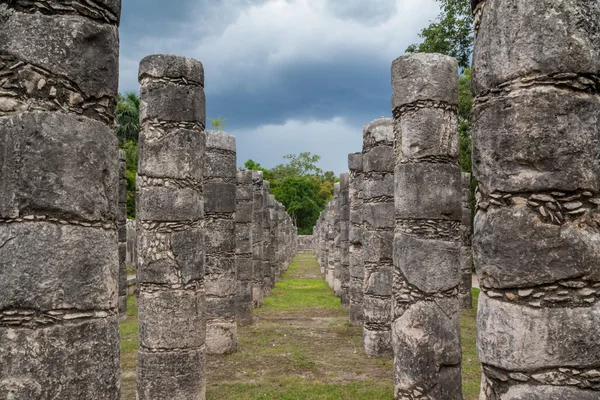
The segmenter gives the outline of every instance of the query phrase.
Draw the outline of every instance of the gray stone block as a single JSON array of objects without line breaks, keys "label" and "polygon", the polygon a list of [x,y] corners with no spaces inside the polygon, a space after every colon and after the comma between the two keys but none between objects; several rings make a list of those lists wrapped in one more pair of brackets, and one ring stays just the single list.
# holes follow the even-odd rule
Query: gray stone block
[{"label": "gray stone block", "polygon": [[17,329],[13,327],[0,326],[0,357],[2,364],[0,371],[0,399],[44,399],[48,398],[73,399],[83,398],[105,400],[117,400],[120,386],[119,359],[119,332],[117,315],[104,318],[89,319],[73,323],[55,324],[34,329]]},{"label": "gray stone block", "polygon": [[138,174],[150,177],[181,179],[190,179],[201,182],[203,173],[203,163],[205,144],[205,135],[197,130],[181,129],[175,129],[159,137],[154,137],[151,132],[141,134],[139,138],[139,167]]},{"label": "gray stone block", "polygon": [[160,79],[165,78],[177,80],[184,78],[197,84],[204,85],[204,71],[202,63],[193,59],[173,55],[159,54],[148,56],[142,59],[139,66],[138,75],[138,80],[142,80],[145,78],[151,78]]},{"label": "gray stone block", "polygon": [[109,311],[117,308],[118,251],[116,231],[88,227],[37,222],[0,224],[0,257],[3,261],[2,276],[0,280],[0,310],[36,310],[42,312],[56,310],[100,310]]},{"label": "gray stone block", "polygon": [[577,222],[567,223],[561,226],[542,222],[539,214],[523,203],[517,206],[490,209],[486,212],[478,212],[475,219],[475,234],[473,243],[474,257],[481,285],[492,288],[525,288],[577,278],[584,278],[593,281],[600,281],[600,238],[600,233],[583,228]]},{"label": "gray stone block", "polygon": [[236,187],[234,183],[208,182],[203,184],[204,206],[205,213],[232,213],[236,211]]},{"label": "gray stone block", "polygon": [[460,282],[461,248],[460,243],[428,239],[423,239],[405,234],[397,233],[394,240],[394,262],[396,270],[400,271],[402,275],[410,285],[415,287],[426,294],[433,294],[447,291],[458,286]]},{"label": "gray stone block", "polygon": [[502,397],[503,400],[545,400],[550,399],[573,400],[594,400],[598,399],[598,392],[596,391],[583,390],[578,388],[570,387],[531,385],[523,384],[521,385],[512,386]]},{"label": "gray stone block", "polygon": [[68,114],[33,112],[4,117],[0,121],[0,166],[3,172],[0,181],[0,217],[5,218],[14,218],[30,215],[41,215],[68,220],[101,222],[116,221],[118,201],[118,160],[115,156],[117,141],[113,131],[104,124],[85,117]]},{"label": "gray stone block", "polygon": [[167,82],[142,81],[140,88],[140,120],[142,123],[155,120],[170,122],[182,122],[199,123],[204,127],[206,123],[206,100],[204,91],[200,86],[183,85]]},{"label": "gray stone block", "polygon": [[199,191],[189,187],[179,188],[160,186],[146,186],[137,188],[137,217],[139,221],[181,222],[186,221],[193,221],[202,219],[204,215],[202,195]]},{"label": "gray stone block", "polygon": [[363,172],[367,173],[370,172],[391,172],[394,168],[394,151],[392,146],[376,146],[367,151],[363,155]]},{"label": "gray stone block", "polygon": [[435,219],[460,221],[462,215],[460,166],[451,164],[409,163],[396,165],[395,174],[396,187],[395,204],[395,212],[396,218],[407,219]]},{"label": "gray stone block", "polygon": [[142,348],[138,354],[137,369],[146,372],[137,378],[137,396],[139,400],[170,399],[205,399],[206,388],[204,379],[198,379],[204,375],[206,361],[204,348],[187,350],[178,352],[151,352]]},{"label": "gray stone block", "polygon": [[474,118],[478,121],[473,130],[474,149],[473,156],[473,167],[476,178],[490,193],[495,191],[514,192],[531,192],[547,190],[571,190],[584,189],[596,191],[600,190],[600,166],[597,161],[599,156],[600,114],[600,100],[597,96],[580,93],[565,94],[561,88],[540,87],[512,92],[510,96],[489,101],[475,107]]},{"label": "gray stone block", "polygon": [[445,157],[457,159],[459,154],[459,144],[457,115],[456,111],[439,108],[419,108],[413,111],[405,113],[395,124],[398,132],[398,143],[396,143],[398,150],[400,161],[404,162],[412,160],[427,159],[433,159],[437,157]]},{"label": "gray stone block", "polygon": [[[600,60],[597,56],[600,52],[600,30],[596,23],[600,10],[600,3],[581,0],[568,1],[552,0],[544,0],[533,2],[523,2],[516,0],[500,0],[486,3],[482,17],[472,62],[476,67],[472,72],[474,93],[478,94],[496,87],[500,84],[515,79],[538,75],[551,75],[559,73],[597,74],[600,69]],[[539,54],[539,57],[531,57],[530,54]]]},{"label": "gray stone block", "polygon": [[196,290],[159,290],[153,291],[140,291],[137,298],[139,310],[139,331],[140,345],[144,348],[155,350],[170,350],[198,348],[204,345],[205,337],[204,293]]},{"label": "gray stone block", "polygon": [[600,324],[600,305],[597,303],[589,307],[567,308],[546,308],[542,309],[491,298],[482,293],[479,299],[479,307],[477,323],[478,352],[480,360],[484,363],[511,371],[533,372],[547,368],[560,367],[564,368],[571,367],[582,369],[597,367],[600,362],[600,354],[596,351],[588,351],[595,348],[600,340],[600,332],[597,328]]},{"label": "gray stone block", "polygon": [[385,260],[391,263],[393,255],[393,240],[394,234],[393,230],[387,231],[380,231],[382,230],[375,231],[365,230],[363,237],[363,258],[364,262],[378,263]]},{"label": "gray stone block", "polygon": [[366,199],[381,198],[385,197],[392,198],[394,194],[394,174],[389,171],[393,171],[393,166],[392,169],[387,172],[391,173],[381,174],[371,174],[368,178],[363,180],[362,185],[362,198]]},{"label": "gray stone block", "polygon": [[392,109],[419,101],[431,100],[456,105],[458,104],[458,64],[456,59],[445,55],[425,53],[418,53],[397,58],[393,63],[391,72],[393,92],[392,101]]}]

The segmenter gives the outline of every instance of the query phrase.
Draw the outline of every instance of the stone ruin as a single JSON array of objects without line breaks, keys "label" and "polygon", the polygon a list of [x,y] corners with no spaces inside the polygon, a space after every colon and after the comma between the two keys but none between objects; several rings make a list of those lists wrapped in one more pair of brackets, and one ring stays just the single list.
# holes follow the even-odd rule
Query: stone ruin
[{"label": "stone ruin", "polygon": [[349,174],[343,174],[311,237],[298,238],[291,218],[271,194],[261,172],[236,170],[235,140],[225,132],[206,132],[203,64],[184,57],[157,55],[142,59],[139,72],[141,94],[137,221],[127,221],[124,163],[112,126],[117,93],[119,3],[0,3],[0,235],[0,398],[19,400],[43,398],[117,400],[120,392],[119,319],[125,317],[127,286],[126,265],[136,266],[139,313],[138,399],[205,399],[205,359],[207,352],[226,353],[237,348],[237,325],[252,325],[252,308],[259,307],[298,250],[314,250],[324,276],[349,311],[349,322],[363,327],[365,353],[376,356],[394,356],[395,399],[461,400],[459,308],[471,308],[471,271],[474,264],[480,279],[477,344],[483,371],[480,400],[597,400],[600,396],[600,315],[598,299],[600,291],[600,156],[600,3],[580,0],[526,2],[471,0],[475,17],[473,163],[476,205],[473,233],[471,223],[471,177],[458,167],[457,100],[457,62],[438,54],[417,54],[396,59],[392,65],[393,119],[378,119],[365,127],[363,152],[348,155]]}]

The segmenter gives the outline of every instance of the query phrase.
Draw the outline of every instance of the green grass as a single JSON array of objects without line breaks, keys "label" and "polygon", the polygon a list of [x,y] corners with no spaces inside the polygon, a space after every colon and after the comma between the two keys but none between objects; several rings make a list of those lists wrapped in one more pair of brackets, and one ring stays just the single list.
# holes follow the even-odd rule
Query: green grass
[{"label": "green grass", "polygon": [[[309,399],[377,400],[393,398],[393,359],[364,356],[362,348],[362,328],[348,324],[348,314],[320,274],[319,268],[311,254],[299,254],[265,300],[263,307],[254,311],[254,325],[238,327],[239,340],[237,351],[226,356],[207,356],[207,400],[238,399],[300,400]],[[480,367],[475,348],[475,321],[478,290],[474,289],[474,309],[461,311],[461,320],[463,355],[463,384],[464,400],[477,400],[479,391]],[[137,347],[137,312],[134,295],[128,298],[128,319],[121,324],[122,394],[122,399],[135,399],[135,368]]]}]

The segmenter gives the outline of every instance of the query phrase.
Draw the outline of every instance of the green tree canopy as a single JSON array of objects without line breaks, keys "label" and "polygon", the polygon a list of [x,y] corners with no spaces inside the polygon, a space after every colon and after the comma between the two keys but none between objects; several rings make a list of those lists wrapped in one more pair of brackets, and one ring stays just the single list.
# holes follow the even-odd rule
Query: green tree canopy
[{"label": "green tree canopy", "polygon": [[116,113],[116,129],[118,140],[122,143],[129,140],[137,143],[140,128],[139,119],[140,100],[137,94],[133,92],[128,92],[123,95],[119,92]]},{"label": "green tree canopy", "polygon": [[473,19],[470,0],[435,0],[440,3],[442,11],[437,20],[422,30],[419,36],[423,41],[418,44],[412,44],[405,51],[409,53],[439,53],[455,57],[458,61],[460,67],[464,69],[470,66],[474,38],[473,33]]},{"label": "green tree canopy", "polygon": [[227,120],[226,118],[222,118],[219,116],[218,115],[217,119],[209,119],[211,122],[212,127],[218,130],[218,131],[222,131],[222,128],[226,125],[225,122]]}]

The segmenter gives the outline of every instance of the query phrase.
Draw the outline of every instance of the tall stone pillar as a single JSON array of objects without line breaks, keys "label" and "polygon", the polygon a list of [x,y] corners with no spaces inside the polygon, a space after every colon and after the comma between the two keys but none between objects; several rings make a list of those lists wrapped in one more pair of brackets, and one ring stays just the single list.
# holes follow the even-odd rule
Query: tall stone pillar
[{"label": "tall stone pillar", "polygon": [[236,238],[234,217],[236,209],[236,138],[222,131],[207,131],[206,142],[205,170],[203,183],[206,236],[206,276],[205,274],[207,319],[206,336],[206,349],[209,354],[225,354],[237,349],[237,326],[235,318],[236,272]]},{"label": "tall stone pillar", "polygon": [[262,212],[263,220],[263,265],[262,288],[263,296],[269,296],[271,292],[272,284],[271,271],[273,263],[273,258],[272,249],[273,251],[271,228],[272,221],[271,220],[271,210],[273,206],[272,201],[270,198],[270,183],[266,179],[263,183],[263,214]]},{"label": "tall stone pillar", "polygon": [[333,211],[332,215],[333,223],[333,232],[334,236],[333,243],[333,266],[334,270],[333,275],[333,288],[336,297],[341,297],[341,241],[340,232],[341,210],[341,182],[334,183]]},{"label": "tall stone pillar", "polygon": [[395,202],[396,232],[394,242],[394,278],[393,341],[395,360],[395,399],[422,398],[437,400],[462,400],[461,375],[460,320],[458,290],[461,276],[461,220],[462,216],[461,191],[461,173],[458,161],[459,150],[457,116],[458,96],[458,64],[454,58],[437,54],[417,54],[399,58],[393,62],[392,71],[394,130],[396,135]]},{"label": "tall stone pillar", "polygon": [[127,220],[126,223],[127,247],[126,265],[131,266],[137,269],[137,250],[136,246],[137,238],[137,224],[136,220]]},{"label": "tall stone pillar", "polygon": [[237,278],[235,304],[235,312],[236,322],[240,325],[251,325],[253,322],[253,302],[252,293],[253,271],[253,240],[252,236],[253,226],[253,188],[252,171],[248,170],[237,170],[237,179],[235,225],[236,245],[236,268]]},{"label": "tall stone pillar", "polygon": [[350,307],[349,290],[350,279],[349,270],[349,266],[350,262],[349,257],[349,232],[350,216],[349,193],[349,187],[350,177],[349,173],[342,173],[340,176],[340,197],[339,201],[340,221],[340,232],[339,236],[340,244],[340,262],[339,266],[340,286],[341,287],[340,291],[341,305],[346,308]]},{"label": "tall stone pillar", "polygon": [[492,400],[543,399],[588,400],[600,398],[600,301],[600,236],[598,212],[600,201],[599,163],[600,107],[600,2],[579,0],[523,2],[500,0],[474,2],[477,22],[472,86],[475,96],[473,114],[473,172],[479,183],[473,245],[475,261],[481,288],[477,327],[478,352],[483,368],[481,399]]},{"label": "tall stone pillar", "polygon": [[473,265],[472,248],[471,244],[472,240],[471,184],[471,173],[461,173],[462,195],[461,239],[462,241],[461,254],[461,282],[459,288],[460,305],[462,309],[472,309],[472,269]]},{"label": "tall stone pillar", "polygon": [[120,320],[126,320],[127,302],[127,272],[126,267],[127,245],[127,209],[126,192],[127,188],[126,173],[126,154],[123,150],[119,150],[119,162],[118,175],[119,179],[118,192],[118,218],[117,222],[118,238],[119,271],[118,284],[118,307]]},{"label": "tall stone pillar", "polygon": [[138,400],[179,399],[205,399],[205,315],[203,201],[203,177],[205,142],[205,106],[203,65],[196,60],[168,55],[154,55],[142,59],[139,72],[141,108],[140,113],[141,130],[139,137],[139,165],[137,182],[138,262],[137,271],[140,345],[137,362],[137,396]]},{"label": "tall stone pillar", "polygon": [[363,323],[363,284],[365,275],[363,256],[363,209],[362,211],[363,198],[362,153],[349,154],[348,161],[350,173],[349,196],[349,206],[350,210],[349,223],[349,299],[350,305],[349,318],[351,325],[361,326]]},{"label": "tall stone pillar", "polygon": [[393,143],[394,139],[393,120],[388,118],[380,118],[365,126],[363,134],[363,203],[362,207],[363,219],[363,248],[364,278],[363,287],[364,347],[366,354],[374,356],[392,356],[391,336],[392,308],[392,277],[393,263],[392,256],[394,232],[394,164]]},{"label": "tall stone pillar", "polygon": [[118,400],[120,387],[118,305],[118,277],[119,267],[117,229],[118,201],[118,143],[112,127],[117,94],[118,76],[120,2],[101,2],[91,7],[79,7],[69,4],[2,1],[0,8],[0,398],[13,400],[94,398],[101,400]]},{"label": "tall stone pillar", "polygon": [[252,263],[253,272],[252,293],[253,303],[255,308],[261,307],[263,303],[263,272],[264,268],[263,264],[264,254],[264,232],[263,228],[264,218],[264,206],[263,175],[262,171],[252,171],[253,189],[253,214],[252,237],[253,241],[252,246],[253,250]]},{"label": "tall stone pillar", "polygon": [[330,288],[334,289],[335,277],[335,238],[336,236],[334,220],[335,216],[335,200],[331,200],[327,208],[327,254],[328,252],[327,261],[327,274],[326,278]]},{"label": "tall stone pillar", "polygon": [[270,274],[269,279],[271,288],[273,288],[278,278],[279,267],[278,264],[278,217],[276,210],[276,203],[275,199],[273,195],[269,194],[268,197],[268,207],[270,226],[270,251],[269,255],[270,265]]}]

